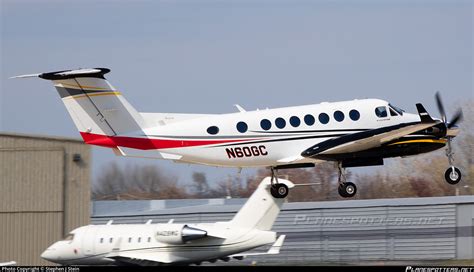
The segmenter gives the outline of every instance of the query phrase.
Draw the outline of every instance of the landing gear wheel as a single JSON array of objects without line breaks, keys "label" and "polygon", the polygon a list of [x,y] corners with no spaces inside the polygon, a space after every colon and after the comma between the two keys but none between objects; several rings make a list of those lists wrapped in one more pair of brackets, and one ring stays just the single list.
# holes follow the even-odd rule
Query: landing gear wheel
[{"label": "landing gear wheel", "polygon": [[282,183],[278,183],[271,186],[270,191],[273,197],[278,198],[285,198],[288,194],[289,191],[287,186],[286,185]]},{"label": "landing gear wheel", "polygon": [[346,183],[341,183],[338,188],[338,191],[341,196],[346,198],[351,197],[352,197],[356,194],[357,190],[357,188],[354,183],[350,182],[344,182]]},{"label": "landing gear wheel", "polygon": [[450,167],[446,170],[445,175],[445,179],[449,184],[454,185],[458,183],[461,179],[461,173],[459,169],[455,167]]}]

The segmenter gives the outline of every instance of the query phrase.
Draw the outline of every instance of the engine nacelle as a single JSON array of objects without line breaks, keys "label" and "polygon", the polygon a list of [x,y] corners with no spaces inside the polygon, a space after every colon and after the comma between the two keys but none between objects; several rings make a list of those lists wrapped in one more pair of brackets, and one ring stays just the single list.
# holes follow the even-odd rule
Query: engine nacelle
[{"label": "engine nacelle", "polygon": [[170,244],[183,244],[189,241],[198,239],[203,238],[207,236],[207,232],[203,230],[195,228],[190,227],[184,224],[160,224],[155,232],[155,239],[160,242]]}]

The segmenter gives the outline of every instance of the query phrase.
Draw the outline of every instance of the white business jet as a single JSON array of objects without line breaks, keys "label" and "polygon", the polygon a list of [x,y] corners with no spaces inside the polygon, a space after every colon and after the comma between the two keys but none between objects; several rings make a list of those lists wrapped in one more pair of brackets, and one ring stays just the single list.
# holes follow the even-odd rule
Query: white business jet
[{"label": "white business jet", "polygon": [[21,76],[17,77],[38,77],[52,81],[86,144],[111,148],[120,156],[155,158],[171,160],[178,162],[242,168],[247,167],[269,167],[272,171],[272,196],[284,198],[288,193],[288,187],[278,182],[276,170],[287,168],[314,167],[317,162],[323,160],[336,161],[339,171],[339,194],[344,197],[353,197],[356,192],[356,186],[345,178],[344,169],[348,167],[383,165],[385,158],[402,157],[428,152],[447,146],[447,155],[450,166],[444,175],[448,183],[455,184],[461,180],[461,171],[453,165],[451,141],[458,133],[457,122],[463,117],[460,110],[449,123],[438,93],[436,97],[442,119],[433,119],[420,103],[416,105],[419,114],[409,114],[381,99],[367,99],[252,111],[246,111],[236,104],[239,112],[222,114],[140,113],[127,102],[120,91],[114,88],[103,76],[111,70],[104,68],[61,71]]},{"label": "white business jet", "polygon": [[[225,222],[190,224],[167,223],[159,224],[152,224],[151,220],[144,224],[135,224],[113,225],[111,221],[105,225],[88,225],[73,230],[64,240],[56,242],[43,252],[41,257],[52,262],[67,265],[174,265],[199,264],[205,261],[214,262],[218,260],[228,261],[233,258],[240,260],[248,256],[271,254],[278,254],[286,235],[280,235],[277,240],[277,233],[271,230],[285,199],[272,197],[270,193],[271,177],[266,177],[231,221]],[[270,243],[274,243],[267,252],[243,253],[244,252]],[[284,184],[289,188],[293,188],[294,184],[287,180],[278,179],[280,184]]]}]

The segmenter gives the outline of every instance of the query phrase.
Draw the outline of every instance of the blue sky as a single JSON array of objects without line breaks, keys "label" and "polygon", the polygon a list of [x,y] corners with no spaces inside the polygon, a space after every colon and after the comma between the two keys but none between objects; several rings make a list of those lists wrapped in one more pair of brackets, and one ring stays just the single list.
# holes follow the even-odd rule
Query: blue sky
[{"label": "blue sky", "polygon": [[[232,104],[238,103],[247,109],[287,106],[361,98],[379,98],[388,100],[410,112],[415,112],[415,103],[422,102],[433,115],[438,115],[433,96],[436,91],[441,91],[446,105],[453,107],[464,100],[473,98],[473,1],[146,1],[20,1],[0,0],[1,16],[0,131],[79,137],[78,133],[53,87],[48,82],[39,79],[13,80],[7,78],[14,75],[84,67],[107,67],[113,70],[107,77],[140,112],[224,113],[236,111]],[[237,170],[174,164],[170,162],[116,157],[107,149],[93,148],[93,176],[97,175],[102,167],[110,162],[156,164],[185,182],[193,171],[205,171],[213,181]]]}]

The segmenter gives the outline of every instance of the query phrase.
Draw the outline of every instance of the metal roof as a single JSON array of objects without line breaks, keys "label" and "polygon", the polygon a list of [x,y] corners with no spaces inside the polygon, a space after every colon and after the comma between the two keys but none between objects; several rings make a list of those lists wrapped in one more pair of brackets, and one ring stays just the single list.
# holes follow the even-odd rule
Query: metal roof
[{"label": "metal roof", "polygon": [[[205,213],[219,213],[236,212],[247,200],[247,198],[237,198],[233,199],[189,199],[167,200],[129,200],[121,201],[117,200],[97,201],[93,201],[91,217],[124,216],[151,215],[182,214]],[[474,203],[474,196],[456,196],[434,197],[382,199],[364,200],[327,201],[319,202],[293,202],[284,204],[282,210],[326,209],[351,208],[376,207],[418,206],[435,205]]]}]

